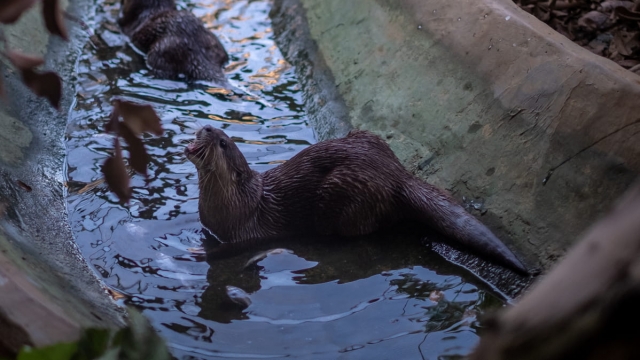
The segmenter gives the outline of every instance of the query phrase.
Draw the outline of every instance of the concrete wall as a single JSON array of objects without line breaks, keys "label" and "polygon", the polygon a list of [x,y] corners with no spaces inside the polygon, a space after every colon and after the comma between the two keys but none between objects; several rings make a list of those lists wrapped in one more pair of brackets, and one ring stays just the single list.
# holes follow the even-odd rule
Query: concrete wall
[{"label": "concrete wall", "polygon": [[[78,251],[68,224],[63,192],[64,180],[63,173],[65,151],[64,138],[68,112],[75,95],[75,83],[74,70],[77,57],[89,36],[75,24],[68,23],[72,40],[67,43],[58,38],[47,36],[37,8],[24,15],[17,24],[3,27],[11,48],[20,49],[27,53],[43,55],[47,59],[43,69],[58,71],[64,82],[61,111],[53,110],[45,100],[34,96],[21,82],[4,58],[1,66],[6,97],[0,104],[0,293],[0,349],[15,351],[21,344],[44,345],[60,341],[71,341],[77,337],[81,327],[112,327],[122,325],[122,312],[110,299]],[[69,11],[84,17],[92,10],[93,3],[87,0],[71,0]],[[30,191],[22,184],[29,185]]]},{"label": "concrete wall", "polygon": [[272,16],[280,47],[304,79],[307,106],[321,138],[343,135],[350,126],[371,130],[385,138],[406,166],[428,181],[446,189],[478,211],[472,211],[532,265],[550,266],[585,229],[606,210],[634,179],[640,167],[640,148],[636,139],[640,128],[640,77],[579,47],[520,9],[511,0],[349,0],[276,0]]}]

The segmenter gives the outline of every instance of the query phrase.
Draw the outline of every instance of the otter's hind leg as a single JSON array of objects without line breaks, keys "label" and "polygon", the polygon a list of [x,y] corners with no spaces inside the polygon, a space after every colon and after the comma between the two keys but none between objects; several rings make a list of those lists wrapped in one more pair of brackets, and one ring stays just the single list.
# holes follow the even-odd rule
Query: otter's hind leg
[{"label": "otter's hind leg", "polygon": [[355,173],[348,169],[335,169],[326,177],[319,190],[319,199],[317,211],[315,218],[317,231],[324,234],[332,234],[344,236],[353,236],[369,234],[397,222],[400,218],[394,189],[390,187],[380,186],[379,183],[370,178],[372,174]]},{"label": "otter's hind leg", "polygon": [[190,60],[183,49],[188,47],[181,38],[171,36],[167,36],[160,39],[152,45],[147,55],[147,64],[154,76],[165,79],[180,80],[180,74],[188,78],[189,74],[184,70],[188,69]]}]

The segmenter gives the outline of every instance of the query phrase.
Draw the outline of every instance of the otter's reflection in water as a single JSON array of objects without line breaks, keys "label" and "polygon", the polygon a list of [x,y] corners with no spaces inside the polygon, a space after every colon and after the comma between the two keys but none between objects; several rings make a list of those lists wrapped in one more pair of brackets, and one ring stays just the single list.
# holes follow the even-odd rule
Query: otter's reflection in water
[{"label": "otter's reflection in water", "polygon": [[[221,323],[233,323],[240,320],[252,328],[286,334],[289,341],[305,343],[305,349],[317,351],[315,355],[328,354],[326,346],[337,351],[366,350],[376,351],[390,343],[411,341],[418,344],[428,334],[435,339],[446,339],[454,353],[465,354],[468,349],[463,343],[475,338],[478,325],[476,314],[503,305],[503,300],[489,292],[486,286],[465,271],[447,262],[419,239],[407,234],[379,234],[346,241],[342,239],[296,238],[270,242],[234,255],[221,255],[217,251],[219,244],[215,238],[207,237],[203,242],[205,252],[209,254],[208,286],[201,296],[199,317]],[[243,289],[249,297],[251,304],[246,308],[231,301],[226,292],[227,284]],[[263,253],[268,247],[290,250]],[[255,262],[250,259],[258,253],[262,253]]]}]

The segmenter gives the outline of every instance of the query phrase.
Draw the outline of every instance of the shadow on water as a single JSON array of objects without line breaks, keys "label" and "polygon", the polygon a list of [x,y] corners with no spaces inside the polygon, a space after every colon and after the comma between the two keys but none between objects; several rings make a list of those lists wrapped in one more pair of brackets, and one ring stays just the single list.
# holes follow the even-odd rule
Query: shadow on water
[{"label": "shadow on water", "polygon": [[[193,85],[150,78],[142,57],[131,49],[115,25],[119,0],[103,0],[89,22],[107,46],[98,50],[88,43],[78,65],[77,100],[69,118],[67,133],[67,200],[70,222],[80,250],[118,301],[139,306],[169,343],[175,356],[182,359],[211,358],[271,358],[288,357],[318,359],[355,358],[422,358],[455,359],[468,353],[478,340],[476,315],[503,306],[506,298],[523,286],[508,273],[483,265],[497,280],[490,286],[467,271],[444,260],[438,253],[461,254],[440,245],[429,246],[410,235],[397,233],[383,234],[346,241],[307,241],[298,238],[278,243],[271,243],[228,257],[207,256],[215,251],[214,243],[204,235],[197,214],[197,178],[195,168],[181,153],[198,128],[207,124],[224,129],[237,143],[253,169],[263,172],[285,161],[316,140],[305,115],[297,79],[272,40],[268,1],[224,0],[179,1],[179,6],[194,11],[220,38],[232,59],[226,70],[229,80],[249,92],[233,91],[205,82]],[[101,182],[100,167],[112,149],[112,137],[102,132],[115,97],[151,103],[163,120],[164,136],[144,138],[151,160],[148,179],[133,175],[133,200],[123,207]],[[230,301],[224,292],[227,284],[242,288],[252,301],[245,310]],[[270,255],[245,269],[245,263],[259,251],[281,246],[293,251]]]}]

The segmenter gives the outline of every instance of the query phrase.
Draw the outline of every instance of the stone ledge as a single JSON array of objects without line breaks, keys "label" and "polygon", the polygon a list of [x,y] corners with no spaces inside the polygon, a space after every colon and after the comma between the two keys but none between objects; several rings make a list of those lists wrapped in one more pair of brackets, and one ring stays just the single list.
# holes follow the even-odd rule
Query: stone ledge
[{"label": "stone ledge", "polygon": [[[301,59],[320,59],[333,83],[320,90],[304,90],[316,93],[327,92],[327,99],[340,99],[346,110],[341,113],[309,114],[329,122],[334,115],[356,127],[371,130],[385,137],[404,164],[429,181],[452,192],[456,197],[480,208],[476,215],[531,264],[549,268],[588,226],[608,209],[610,205],[632,182],[640,168],[640,147],[633,139],[640,130],[640,77],[578,46],[519,8],[509,0],[456,1],[440,0],[315,1],[309,0],[276,0],[272,16],[279,43],[293,65],[305,64]],[[310,42],[285,50],[293,34],[300,34],[298,22],[288,23],[283,15],[297,7],[304,15]],[[317,103],[307,105],[311,112],[324,113],[325,109]],[[325,123],[317,127],[323,139]]]},{"label": "stone ledge", "polygon": [[[82,328],[93,327],[102,328],[124,326],[123,311],[111,300],[95,274],[87,265],[78,250],[68,224],[63,186],[65,149],[62,140],[66,130],[68,112],[75,95],[75,63],[89,35],[73,23],[67,23],[72,41],[66,42],[56,37],[49,37],[42,25],[39,5],[25,13],[16,24],[3,27],[11,48],[44,56],[46,62],[42,69],[55,70],[63,78],[63,93],[60,112],[53,110],[46,100],[34,96],[6,63],[1,68],[6,98],[0,105],[0,132],[6,136],[0,150],[0,289],[5,295],[0,297],[0,354],[11,355],[23,345],[43,346],[62,341],[75,341]],[[85,0],[72,0],[68,10],[74,14],[85,15],[95,4]]]}]

